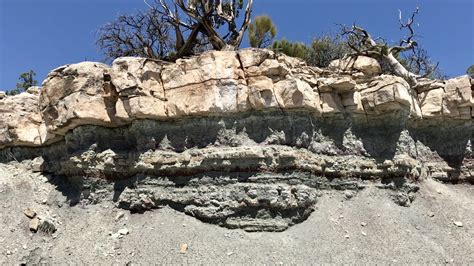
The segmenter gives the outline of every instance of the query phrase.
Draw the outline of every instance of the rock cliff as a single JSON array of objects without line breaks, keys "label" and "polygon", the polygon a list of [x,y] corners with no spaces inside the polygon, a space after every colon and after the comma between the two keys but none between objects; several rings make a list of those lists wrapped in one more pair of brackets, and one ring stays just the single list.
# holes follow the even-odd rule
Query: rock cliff
[{"label": "rock cliff", "polygon": [[422,79],[415,88],[399,77],[381,74],[381,68],[375,60],[365,57],[336,60],[326,69],[311,67],[299,60],[265,50],[246,49],[235,52],[211,52],[170,63],[141,58],[117,58],[111,66],[100,63],[86,62],[58,67],[48,75],[39,94],[34,90],[14,96],[0,96],[0,161],[31,160],[35,169],[54,176],[59,188],[66,190],[72,202],[112,199],[120,207],[138,212],[167,205],[203,220],[228,227],[249,230],[282,230],[307,218],[317,202],[321,190],[328,189],[346,189],[354,193],[371,184],[393,191],[393,200],[406,207],[415,199],[416,181],[431,178],[449,182],[474,182],[474,162],[471,145],[473,141],[474,91],[473,81],[464,76],[444,81]]}]

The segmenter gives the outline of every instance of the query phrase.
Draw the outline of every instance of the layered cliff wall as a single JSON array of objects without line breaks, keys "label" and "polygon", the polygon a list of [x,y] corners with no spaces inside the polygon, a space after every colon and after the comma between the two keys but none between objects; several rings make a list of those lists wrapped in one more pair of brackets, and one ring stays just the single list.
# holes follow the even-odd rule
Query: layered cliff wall
[{"label": "layered cliff wall", "polygon": [[71,201],[88,200],[92,202],[110,197],[120,207],[137,211],[168,205],[201,219],[228,227],[250,230],[281,230],[308,217],[316,203],[320,191],[326,189],[347,189],[355,193],[369,184],[392,190],[394,199],[401,205],[409,206],[418,187],[413,181],[429,178],[452,182],[473,182],[474,162],[472,153],[474,105],[472,80],[465,76],[445,81],[421,80],[416,87],[411,87],[401,78],[384,74],[375,60],[363,57],[333,61],[328,69],[309,67],[299,60],[265,50],[248,49],[235,52],[209,52],[171,64],[142,58],[118,58],[111,67],[100,63],[86,62],[60,67],[50,73],[37,96],[33,92],[0,99],[0,161],[31,160],[37,169],[54,176],[55,183],[67,178]]}]

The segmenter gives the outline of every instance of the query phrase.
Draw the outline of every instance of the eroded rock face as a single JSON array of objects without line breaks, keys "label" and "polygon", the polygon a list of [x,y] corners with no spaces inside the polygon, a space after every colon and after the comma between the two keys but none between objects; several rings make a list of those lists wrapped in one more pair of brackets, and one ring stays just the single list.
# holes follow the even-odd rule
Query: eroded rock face
[{"label": "eroded rock face", "polygon": [[311,188],[304,185],[270,184],[234,184],[231,180],[227,188],[223,188],[223,184],[203,183],[197,179],[190,182],[202,183],[198,185],[188,185],[184,188],[173,190],[168,188],[174,182],[166,181],[148,180],[146,185],[137,190],[125,188],[120,197],[118,203],[122,208],[138,211],[155,208],[166,202],[170,203],[177,209],[205,221],[215,223],[233,229],[239,228],[248,231],[282,231],[295,224],[303,221],[310,215],[317,200],[317,190]]},{"label": "eroded rock face", "polygon": [[453,119],[472,120],[474,106],[473,101],[473,96],[474,90],[469,77],[467,75],[455,78],[443,82],[439,81],[431,81],[427,80],[424,84],[423,82],[414,90],[418,92],[418,98],[423,117],[427,118],[442,119]]},{"label": "eroded rock face", "polygon": [[109,103],[114,108],[114,116],[123,121],[129,121],[133,119],[141,119],[145,118],[156,119],[162,119],[166,117],[164,90],[161,75],[163,64],[162,62],[155,61],[142,58],[128,57],[116,59],[113,63],[110,72],[110,79],[107,84],[110,92]]},{"label": "eroded rock face", "polygon": [[[397,76],[383,75],[376,60],[364,57],[336,60],[327,70],[308,66],[302,61],[265,50],[247,49],[235,52],[209,52],[173,63],[130,57],[116,59],[111,66],[90,62],[68,65],[52,70],[37,97],[34,92],[0,98],[0,161],[31,159],[41,163],[39,169],[70,181],[75,192],[70,201],[87,200],[92,202],[102,199],[102,194],[112,194],[117,206],[137,212],[166,205],[208,222],[251,231],[259,230],[280,231],[306,219],[312,211],[322,189],[350,189],[356,192],[364,188],[367,182],[380,182],[379,187],[394,190],[394,200],[407,207],[413,201],[416,188],[410,181],[431,178],[452,182],[474,182],[472,146],[473,89],[471,80],[466,76],[444,81],[421,80],[415,88]],[[40,146],[33,149],[26,146]]]},{"label": "eroded rock face", "polygon": [[382,72],[381,68],[378,62],[374,59],[369,57],[363,56],[359,56],[357,57],[350,57],[342,59],[338,59],[331,62],[328,68],[337,71],[350,72],[354,71],[358,71],[363,73],[367,75],[371,75],[372,76],[381,74]]},{"label": "eroded rock face", "polygon": [[106,85],[109,68],[107,65],[93,62],[84,62],[82,63],[63,66],[56,69],[51,72],[43,83],[43,89],[40,96],[40,109],[44,120],[47,126],[48,131],[59,135],[63,135],[70,130],[78,126],[83,125],[92,124],[104,126],[111,126],[114,124],[113,107],[106,104],[106,98],[108,94]]},{"label": "eroded rock face", "polygon": [[39,109],[39,99],[37,95],[31,94],[26,92],[17,95],[5,97],[6,98],[0,100],[0,149],[9,146],[39,146],[47,143],[55,139],[54,134],[48,133],[46,129],[46,125],[42,119]]},{"label": "eroded rock face", "polygon": [[167,101],[166,106],[169,118],[200,115],[217,115],[225,113],[239,112],[238,94],[245,94],[246,85],[243,71],[238,60],[236,52],[217,52],[206,53],[199,57],[177,60],[176,64],[166,66],[163,70],[163,81]]},{"label": "eroded rock face", "polygon": [[[368,182],[384,182],[379,185],[394,191],[396,195],[402,192],[403,204],[409,205],[414,196],[407,180],[427,178],[434,176],[447,176],[448,171],[456,172],[455,160],[450,166],[437,152],[443,156],[459,152],[446,146],[447,150],[431,151],[430,147],[435,147],[447,139],[454,138],[462,143],[464,135],[455,135],[437,140],[429,147],[416,142],[410,134],[420,139],[436,139],[429,132],[409,132],[394,124],[352,127],[343,120],[327,121],[304,111],[290,111],[285,113],[275,111],[267,113],[256,113],[243,116],[195,118],[173,121],[141,120],[133,122],[130,126],[119,128],[107,128],[96,126],[81,126],[66,134],[65,141],[30,152],[29,156],[43,156],[41,167],[45,172],[52,173],[64,180],[70,180],[73,188],[68,188],[71,202],[82,200],[92,202],[113,196],[118,207],[138,212],[167,205],[207,222],[215,223],[232,228],[240,228],[251,231],[258,230],[281,231],[294,224],[305,220],[311,213],[318,199],[318,195],[325,189],[347,189],[356,192],[364,188]],[[15,148],[8,152],[0,153],[0,158],[8,158],[10,152],[20,161],[26,152],[20,148]],[[394,177],[402,180],[395,182]]]},{"label": "eroded rock face", "polygon": [[173,64],[141,58],[120,58],[114,61],[111,68],[103,64],[88,62],[65,66],[54,70],[45,81],[40,100],[41,111],[49,132],[61,136],[71,129],[84,124],[114,127],[121,126],[137,119],[151,119],[164,120],[198,116],[228,115],[241,112],[286,109],[304,109],[312,112],[318,117],[345,116],[383,116],[394,112],[403,113],[409,120],[430,119],[457,119],[472,120],[473,99],[470,79],[465,76],[443,82],[429,81],[413,89],[401,77],[380,74],[380,67],[375,59],[363,57],[342,59],[332,62],[330,66],[335,72],[326,71],[305,65],[302,61],[265,50],[249,49],[236,52],[208,52],[196,57],[181,59]]}]

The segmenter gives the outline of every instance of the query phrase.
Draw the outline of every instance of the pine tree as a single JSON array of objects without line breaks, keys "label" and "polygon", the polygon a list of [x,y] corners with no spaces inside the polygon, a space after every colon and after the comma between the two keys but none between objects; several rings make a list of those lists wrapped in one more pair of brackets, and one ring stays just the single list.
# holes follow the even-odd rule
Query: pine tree
[{"label": "pine tree", "polygon": [[266,15],[258,16],[254,19],[254,22],[250,24],[248,30],[249,41],[251,47],[261,48],[265,48],[271,45],[272,42],[277,33],[277,29],[270,17]]},{"label": "pine tree", "polygon": [[9,95],[15,95],[25,91],[32,86],[33,86],[37,85],[37,81],[33,77],[37,74],[32,70],[20,74],[19,78],[20,82],[16,84],[16,88],[11,90],[6,93]]},{"label": "pine tree", "polygon": [[297,57],[306,60],[306,59],[308,55],[308,47],[303,43],[295,42],[295,43],[282,39],[283,40],[275,41],[272,46],[272,50],[277,51],[275,52],[280,52],[292,57]]},{"label": "pine tree", "polygon": [[466,74],[470,76],[472,78],[474,78],[474,65],[472,65],[466,70]]}]

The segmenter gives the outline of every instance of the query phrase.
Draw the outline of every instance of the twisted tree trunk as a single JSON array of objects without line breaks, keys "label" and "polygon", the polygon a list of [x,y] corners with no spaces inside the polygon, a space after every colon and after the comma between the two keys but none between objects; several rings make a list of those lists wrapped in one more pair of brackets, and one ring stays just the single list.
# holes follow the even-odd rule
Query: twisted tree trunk
[{"label": "twisted tree trunk", "polygon": [[414,50],[417,45],[417,42],[413,40],[415,36],[412,25],[414,22],[414,18],[418,11],[418,7],[406,24],[402,22],[401,12],[400,10],[399,18],[401,26],[400,27],[401,29],[405,28],[409,30],[409,34],[405,40],[401,40],[400,44],[395,46],[389,47],[383,43],[377,43],[365,29],[354,25],[350,28],[342,27],[343,35],[349,35],[348,44],[351,49],[354,50],[356,55],[363,55],[384,60],[391,68],[394,74],[401,77],[407,81],[411,86],[415,86],[417,83],[417,79],[421,77],[421,76],[409,71],[407,68],[402,65],[395,55],[401,52],[409,50]]},{"label": "twisted tree trunk", "polygon": [[394,53],[389,53],[385,55],[382,55],[383,60],[385,60],[390,66],[395,75],[399,76],[406,80],[411,86],[415,86],[417,82],[417,78],[419,78],[419,75],[417,75],[409,71],[398,61],[393,54]]}]

